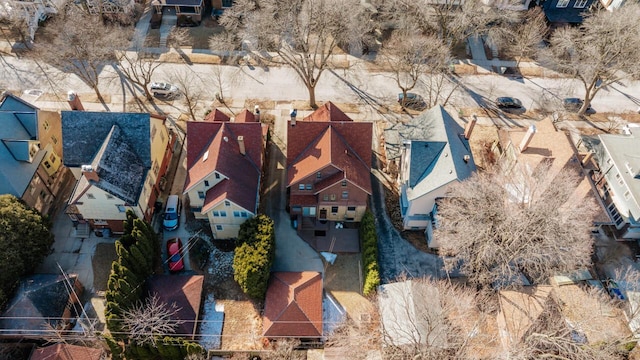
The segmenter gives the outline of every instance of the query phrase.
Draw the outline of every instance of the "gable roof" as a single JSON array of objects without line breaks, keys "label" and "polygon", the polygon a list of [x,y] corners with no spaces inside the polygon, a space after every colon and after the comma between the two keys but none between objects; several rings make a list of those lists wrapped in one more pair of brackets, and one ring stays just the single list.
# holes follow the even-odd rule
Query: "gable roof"
[{"label": "gable roof", "polygon": [[353,121],[346,114],[335,105],[329,101],[304,118],[304,121]]},{"label": "gable roof", "polygon": [[169,304],[167,305],[175,304],[180,310],[171,318],[174,320],[183,320],[176,330],[175,335],[187,338],[192,338],[196,334],[204,281],[204,276],[200,275],[157,275],[150,278],[147,282],[147,287],[149,294],[157,294],[160,303]]},{"label": "gable roof", "polygon": [[332,165],[341,170],[342,178],[348,180],[363,189],[367,193],[371,194],[371,181],[370,177],[371,159],[372,123],[368,122],[345,122],[341,121],[321,122],[299,122],[293,127],[289,121],[288,132],[287,163],[287,187],[326,167]]},{"label": "gable roof", "polygon": [[[412,200],[441,187],[453,181],[461,181],[469,177],[476,169],[468,142],[462,135],[463,129],[446,111],[442,106],[438,105],[412,120],[406,129],[398,129],[397,135],[402,136],[409,135],[414,137],[402,140],[410,149],[410,155],[408,172],[402,180],[408,181],[407,198]],[[412,129],[414,127],[425,130],[422,132]]]},{"label": "gable roof", "polygon": [[[187,122],[187,174],[184,187],[184,194],[190,190],[215,171],[226,177],[229,181],[223,181],[208,190],[202,211],[209,209],[222,199],[227,198],[250,212],[255,213],[257,206],[256,202],[262,166],[262,124],[254,122],[245,123],[225,122]],[[243,137],[246,155],[241,155],[238,140],[239,135]]]},{"label": "gable roof", "polygon": [[92,163],[103,143],[110,133],[114,125],[118,126],[122,132],[122,139],[128,143],[141,161],[144,167],[148,169],[151,167],[151,134],[150,115],[146,113],[95,112],[81,111],[62,111],[63,164],[67,167],[77,167]]},{"label": "gable roof", "polygon": [[239,123],[256,122],[256,120],[254,114],[249,111],[245,109],[242,111],[235,117],[234,122]]},{"label": "gable roof", "polygon": [[104,353],[102,349],[80,346],[63,343],[56,344],[40,348],[34,350],[29,359],[30,360],[102,360]]},{"label": "gable roof", "polygon": [[313,338],[321,337],[323,332],[322,318],[322,275],[317,272],[273,272],[271,277],[267,291],[265,302],[263,322],[263,336],[272,337],[284,336],[300,338],[309,337]]},{"label": "gable roof", "polygon": [[226,121],[230,121],[230,117],[221,111],[216,108],[216,109],[212,110],[209,114],[208,113],[204,119],[204,121],[220,121],[224,122]]},{"label": "gable roof", "polygon": [[0,104],[0,193],[11,194],[19,198],[24,194],[42,159],[45,155],[45,151],[39,150],[32,159],[30,153],[31,148],[38,139],[38,118],[37,108],[12,95],[7,94]]},{"label": "gable roof", "polygon": [[[57,327],[71,297],[71,290],[63,275],[47,274],[36,274],[21,279],[17,290],[12,300],[0,318],[0,329],[12,329],[11,334],[22,334],[26,336],[38,336],[46,333],[46,326]],[[76,286],[77,275],[68,275],[70,286]]]}]

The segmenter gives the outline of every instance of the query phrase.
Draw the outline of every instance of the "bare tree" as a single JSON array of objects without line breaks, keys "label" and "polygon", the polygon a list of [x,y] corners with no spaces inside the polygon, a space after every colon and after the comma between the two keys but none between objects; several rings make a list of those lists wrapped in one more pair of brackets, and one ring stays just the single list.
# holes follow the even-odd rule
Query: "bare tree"
[{"label": "bare tree", "polygon": [[516,66],[517,68],[523,57],[533,57],[540,51],[543,40],[549,31],[544,13],[539,6],[528,11],[522,16],[522,21],[515,24],[501,43],[504,47],[508,55],[516,57]]},{"label": "bare tree", "polygon": [[[423,36],[414,30],[400,30],[394,32],[389,40],[380,53],[379,62],[389,70],[391,71],[393,78],[403,94],[403,100],[400,104],[405,108],[407,101],[407,92],[411,91],[417,84],[422,75],[428,74],[431,76],[437,76],[448,71],[448,65],[450,61],[449,49],[439,38],[432,36]],[[429,107],[433,105],[430,102]]]},{"label": "bare tree", "polygon": [[[332,57],[341,45],[357,49],[371,25],[367,11],[358,0],[278,0],[274,1],[240,0],[222,16],[221,23],[230,31],[236,29],[240,40],[246,42],[253,51],[252,55],[267,63],[285,64],[292,67],[309,92],[309,106],[316,107],[315,89],[320,78],[325,70],[333,67]],[[277,56],[273,57],[267,52],[275,52]]]},{"label": "bare tree", "polygon": [[170,80],[178,87],[181,93],[180,95],[187,109],[191,120],[196,121],[198,120],[196,112],[201,103],[204,99],[204,95],[202,89],[204,84],[200,77],[192,70],[188,68],[186,69],[179,69],[170,74],[169,75]]},{"label": "bare tree", "polygon": [[65,7],[44,30],[46,34],[51,40],[37,44],[38,56],[47,62],[66,71],[70,71],[76,75],[94,90],[100,102],[106,106],[99,87],[102,68],[106,65],[116,61],[116,51],[124,48],[128,45],[128,41],[122,37],[118,27],[105,24],[100,16],[90,16],[77,6],[70,4]]},{"label": "bare tree", "polygon": [[174,317],[181,310],[174,304],[169,305],[161,302],[156,294],[153,295],[147,298],[144,304],[138,304],[131,309],[123,313],[123,329],[128,333],[131,340],[136,342],[138,345],[151,344],[155,347],[158,335],[174,334],[179,325],[185,322]]},{"label": "bare tree", "polygon": [[146,53],[143,49],[141,45],[135,45],[134,48],[117,52],[118,66],[125,78],[131,83],[140,87],[143,91],[147,100],[152,101],[153,97],[149,89],[154,73],[161,65],[152,54]]},{"label": "bare tree", "polygon": [[12,34],[6,34],[4,27],[1,31],[3,32],[5,38],[10,44],[13,39],[15,45],[19,40],[29,51],[32,47],[32,41],[29,29],[29,20],[22,11],[16,11],[19,9],[15,9],[4,16],[0,17],[0,24],[4,23]]},{"label": "bare tree", "polygon": [[587,13],[581,27],[567,27],[555,30],[551,38],[551,45],[548,50],[542,53],[544,61],[547,65],[560,72],[575,78],[581,82],[584,88],[585,94],[584,102],[578,113],[584,115],[597,93],[603,88],[620,80],[626,76],[635,76],[640,75],[640,54],[637,50],[640,46],[640,29],[637,25],[637,21],[640,16],[640,4],[630,2],[612,12],[602,9]]},{"label": "bare tree", "polygon": [[506,174],[500,170],[474,174],[469,180],[452,185],[446,197],[439,202],[438,211],[439,226],[434,233],[442,245],[441,253],[453,256],[444,261],[449,270],[458,266],[471,282],[486,289],[497,283],[505,287],[522,272],[535,282],[545,279],[554,272],[571,270],[589,264],[593,240],[589,232],[594,206],[588,199],[571,197],[578,184],[578,170],[563,169],[556,173],[549,171],[550,165],[539,164],[533,172],[519,163]]}]

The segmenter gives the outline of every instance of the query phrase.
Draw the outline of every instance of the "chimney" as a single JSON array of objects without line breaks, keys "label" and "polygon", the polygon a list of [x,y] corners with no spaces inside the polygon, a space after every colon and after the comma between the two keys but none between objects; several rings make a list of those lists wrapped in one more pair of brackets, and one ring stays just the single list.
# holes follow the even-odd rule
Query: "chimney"
[{"label": "chimney", "polygon": [[86,177],[87,179],[88,180],[96,182],[99,182],[99,178],[97,174],[94,170],[91,165],[82,165],[81,167],[82,175]]},{"label": "chimney", "polygon": [[593,155],[593,152],[588,152],[584,157],[581,162],[583,166],[588,164],[591,159]]},{"label": "chimney", "polygon": [[465,139],[469,140],[470,137],[474,127],[477,121],[477,117],[475,113],[474,115],[473,113],[472,118],[468,124],[467,122],[467,124],[464,131],[464,135]]},{"label": "chimney", "polygon": [[246,151],[245,147],[244,138],[243,136],[238,136],[237,139],[239,147],[239,150],[242,156],[246,155]]},{"label": "chimney", "polygon": [[464,162],[467,163],[469,162],[470,158],[471,157],[467,154],[466,153],[463,157]]},{"label": "chimney", "polygon": [[260,112],[259,105],[255,105],[254,110],[254,114],[255,120],[256,122],[260,122]]},{"label": "chimney", "polygon": [[85,110],[80,100],[78,95],[72,90],[71,89],[68,93],[68,102],[72,110],[77,110],[81,111]]},{"label": "chimney", "polygon": [[536,131],[536,128],[534,124],[530,125],[525,135],[520,144],[520,152],[524,152],[527,149],[530,142]]},{"label": "chimney", "polygon": [[292,109],[290,110],[291,126],[295,126],[296,124],[297,109]]}]

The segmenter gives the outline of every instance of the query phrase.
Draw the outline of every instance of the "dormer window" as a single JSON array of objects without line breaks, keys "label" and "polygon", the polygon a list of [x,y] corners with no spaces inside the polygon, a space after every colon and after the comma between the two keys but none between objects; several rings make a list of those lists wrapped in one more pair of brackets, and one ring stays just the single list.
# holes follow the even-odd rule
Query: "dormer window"
[{"label": "dormer window", "polygon": [[207,187],[211,186],[210,185],[208,180],[205,180],[204,182],[204,186]]},{"label": "dormer window", "polygon": [[33,143],[30,147],[29,152],[30,157],[33,158],[35,156],[39,149],[39,145],[37,143]]},{"label": "dormer window", "polygon": [[220,174],[216,172],[215,175],[215,179],[220,179]]}]

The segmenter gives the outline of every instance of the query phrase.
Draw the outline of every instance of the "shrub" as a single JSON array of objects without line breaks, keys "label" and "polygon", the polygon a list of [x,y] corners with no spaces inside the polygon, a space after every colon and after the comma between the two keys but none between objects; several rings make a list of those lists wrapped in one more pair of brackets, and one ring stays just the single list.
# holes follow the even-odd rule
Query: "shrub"
[{"label": "shrub", "polygon": [[275,255],[275,242],[274,221],[265,215],[259,215],[244,222],[240,228],[238,240],[239,245],[236,249],[234,256],[233,266],[234,272],[234,279],[240,286],[245,293],[251,297],[258,299],[264,299],[266,292],[271,268]]},{"label": "shrub", "polygon": [[362,254],[363,260],[363,271],[364,277],[363,294],[366,296],[373,294],[380,283],[380,278],[378,264],[378,257],[377,234],[375,226],[375,220],[371,212],[367,211],[363,217],[359,229],[359,235],[363,248]]}]

